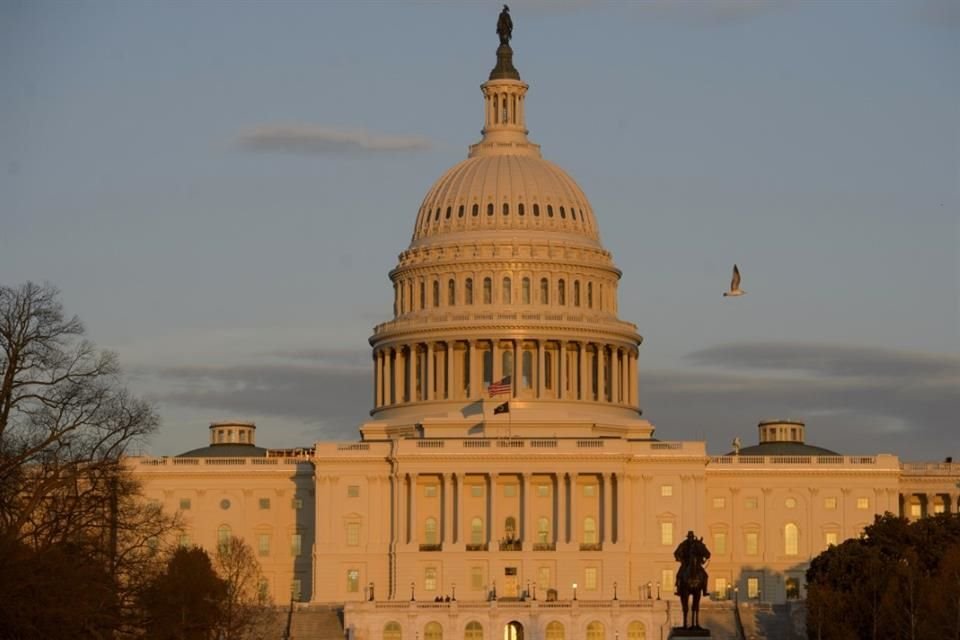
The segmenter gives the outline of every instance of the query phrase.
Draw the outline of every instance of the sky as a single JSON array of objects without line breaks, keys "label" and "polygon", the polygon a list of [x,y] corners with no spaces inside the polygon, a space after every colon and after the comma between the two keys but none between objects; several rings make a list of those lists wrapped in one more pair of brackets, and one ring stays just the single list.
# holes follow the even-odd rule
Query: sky
[{"label": "sky", "polygon": [[[495,62],[497,2],[196,2],[0,0],[0,285],[50,281],[99,346],[118,352],[129,386],[155,404],[163,425],[145,450],[167,456],[204,445],[211,420],[256,420],[259,445],[290,448],[328,439],[354,439],[372,404],[369,334],[393,312],[389,271],[409,241],[420,202],[432,183],[478,139],[483,115],[480,86]],[[734,436],[754,444],[760,419],[805,419],[808,441],[847,454],[895,453],[905,460],[960,458],[960,1],[949,0],[811,2],[752,0],[605,2],[526,0],[513,4],[515,64],[528,84],[527,119],[531,139],[576,179],[592,203],[603,241],[621,270],[620,317],[639,326],[641,404],[659,439],[705,439],[712,454],[726,453]],[[734,261],[741,269],[746,297],[722,299]]]}]

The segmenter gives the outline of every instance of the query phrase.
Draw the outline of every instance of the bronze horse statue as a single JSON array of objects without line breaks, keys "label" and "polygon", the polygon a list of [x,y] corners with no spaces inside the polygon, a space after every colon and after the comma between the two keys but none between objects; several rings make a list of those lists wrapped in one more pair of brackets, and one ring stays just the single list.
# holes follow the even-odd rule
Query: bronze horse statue
[{"label": "bronze horse statue", "polygon": [[[676,577],[676,595],[680,596],[683,615],[683,628],[700,629],[699,620],[699,608],[701,596],[707,594],[708,575],[703,565],[710,557],[710,553],[703,541],[695,537],[691,530],[684,541],[680,543],[674,553],[675,559],[682,563]],[[688,627],[688,614],[690,614],[690,624]],[[692,608],[689,602],[692,596]]]}]

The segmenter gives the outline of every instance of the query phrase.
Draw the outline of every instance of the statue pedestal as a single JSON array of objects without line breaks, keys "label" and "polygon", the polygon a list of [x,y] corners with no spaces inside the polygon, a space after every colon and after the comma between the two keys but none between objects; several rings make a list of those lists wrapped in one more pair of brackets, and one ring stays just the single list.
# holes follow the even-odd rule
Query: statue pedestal
[{"label": "statue pedestal", "polygon": [[669,636],[669,640],[699,640],[712,638],[710,630],[705,628],[697,629],[690,628],[674,627]]}]

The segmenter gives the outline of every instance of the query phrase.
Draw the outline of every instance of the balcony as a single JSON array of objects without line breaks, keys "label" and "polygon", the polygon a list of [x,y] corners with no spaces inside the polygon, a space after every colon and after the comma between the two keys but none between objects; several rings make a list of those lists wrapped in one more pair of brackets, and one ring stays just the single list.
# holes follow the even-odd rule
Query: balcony
[{"label": "balcony", "polygon": [[534,543],[533,548],[534,551],[556,551],[556,544],[551,542],[549,543],[544,543]]},{"label": "balcony", "polygon": [[601,551],[603,546],[602,543],[581,543],[579,546],[580,551]]},{"label": "balcony", "polygon": [[522,542],[518,540],[501,540],[499,543],[499,551],[522,551]]},{"label": "balcony", "polygon": [[442,551],[442,544],[419,544],[419,551],[424,552],[438,552]]},{"label": "balcony", "polygon": [[475,543],[471,544],[465,544],[465,551],[488,551],[488,543]]}]

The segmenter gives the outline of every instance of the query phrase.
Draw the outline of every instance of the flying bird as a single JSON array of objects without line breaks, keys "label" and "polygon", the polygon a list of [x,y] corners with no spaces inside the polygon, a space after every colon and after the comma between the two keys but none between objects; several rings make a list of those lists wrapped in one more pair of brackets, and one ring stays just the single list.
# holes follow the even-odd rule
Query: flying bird
[{"label": "flying bird", "polygon": [[746,292],[740,289],[741,276],[738,268],[736,264],[734,264],[732,278],[729,291],[723,293],[724,297],[730,296],[733,297],[744,295]]}]

